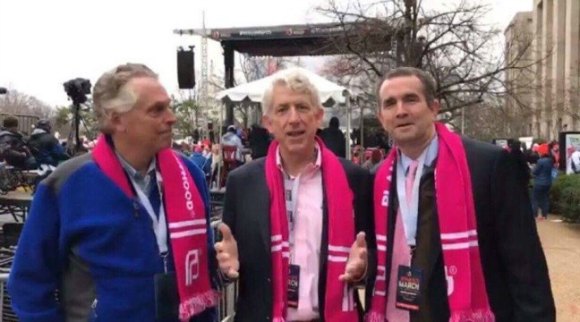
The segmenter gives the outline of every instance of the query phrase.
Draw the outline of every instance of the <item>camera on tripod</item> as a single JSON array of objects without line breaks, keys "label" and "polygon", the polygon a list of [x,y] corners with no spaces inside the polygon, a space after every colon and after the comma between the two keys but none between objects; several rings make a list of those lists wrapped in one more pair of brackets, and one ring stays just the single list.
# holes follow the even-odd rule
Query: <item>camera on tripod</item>
[{"label": "camera on tripod", "polygon": [[79,105],[87,101],[87,95],[91,93],[91,84],[90,80],[81,78],[75,78],[64,83],[63,85],[66,93],[72,100],[74,105]]},{"label": "camera on tripod", "polygon": [[[66,82],[63,84],[66,94],[70,97],[73,102],[73,118],[74,132],[70,133],[74,135],[76,143],[74,146],[74,150],[72,144],[69,145],[70,153],[74,154],[77,152],[81,151],[82,145],[80,138],[79,129],[79,125],[81,121],[80,111],[81,105],[87,101],[87,95],[91,93],[91,84],[90,80],[81,78],[76,78]],[[69,135],[69,142],[72,142],[72,137]]]}]

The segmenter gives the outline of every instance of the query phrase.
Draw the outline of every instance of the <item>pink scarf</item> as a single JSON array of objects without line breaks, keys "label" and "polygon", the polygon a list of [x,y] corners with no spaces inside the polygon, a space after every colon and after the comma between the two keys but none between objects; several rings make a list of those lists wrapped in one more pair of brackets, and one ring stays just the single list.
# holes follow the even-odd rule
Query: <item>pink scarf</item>
[{"label": "pink scarf", "polygon": [[[179,320],[184,321],[210,307],[217,305],[218,299],[218,293],[211,288],[208,269],[207,246],[207,226],[204,203],[190,174],[186,167],[176,154],[170,149],[165,149],[156,154],[160,172],[164,182],[172,184],[163,184],[165,206],[177,280],[180,301],[179,310]],[[93,152],[93,158],[102,171],[131,199],[136,199],[135,194],[119,160],[104,136],[100,136]]]},{"label": "pink scarf", "polygon": [[[438,158],[435,170],[435,180],[436,200],[446,277],[448,288],[448,298],[451,315],[450,322],[494,322],[495,318],[489,306],[481,264],[477,235],[477,228],[472,190],[471,177],[462,141],[458,135],[452,133],[442,124],[436,122],[436,129],[439,141]],[[377,237],[378,259],[377,277],[373,294],[371,310],[366,318],[366,322],[384,322],[388,290],[386,279],[388,217],[389,211],[389,198],[394,165],[397,158],[397,148],[393,148],[384,163],[379,169],[376,176],[374,190],[375,227]]]},{"label": "pink scarf", "polygon": [[[339,276],[344,273],[349,252],[355,237],[353,204],[354,196],[349,186],[345,172],[338,158],[324,146],[321,140],[317,139],[322,155],[322,178],[328,202],[328,259],[326,279],[326,289],[324,319],[328,321],[339,322],[348,322],[357,321],[358,317],[355,308],[352,288],[339,280]],[[265,165],[266,179],[270,194],[271,243],[273,282],[273,322],[286,322],[287,296],[287,288],[289,268],[289,232],[284,193],[284,183],[282,174],[276,164],[276,155],[279,142],[273,141],[269,148]]]}]

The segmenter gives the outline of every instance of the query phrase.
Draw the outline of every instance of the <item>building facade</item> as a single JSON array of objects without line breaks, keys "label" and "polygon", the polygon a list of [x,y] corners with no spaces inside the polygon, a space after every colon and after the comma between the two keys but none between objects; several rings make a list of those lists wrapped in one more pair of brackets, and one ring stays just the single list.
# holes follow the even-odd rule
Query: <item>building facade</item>
[{"label": "building facade", "polygon": [[564,131],[580,130],[580,95],[579,91],[580,77],[580,0],[529,0],[534,2],[533,13],[533,60],[538,63],[534,65],[533,70],[534,79],[532,83],[535,91],[532,96],[532,106],[531,135],[539,138],[550,139],[557,139],[558,133]]},{"label": "building facade", "polygon": [[506,53],[505,61],[507,69],[505,77],[505,85],[508,94],[505,99],[506,115],[508,119],[505,123],[504,133],[509,137],[514,137],[529,136],[532,132],[533,115],[532,106],[532,98],[534,94],[534,86],[533,88],[534,75],[531,67],[534,63],[533,50],[533,12],[519,12],[514,17],[504,32],[506,43],[505,53]]}]

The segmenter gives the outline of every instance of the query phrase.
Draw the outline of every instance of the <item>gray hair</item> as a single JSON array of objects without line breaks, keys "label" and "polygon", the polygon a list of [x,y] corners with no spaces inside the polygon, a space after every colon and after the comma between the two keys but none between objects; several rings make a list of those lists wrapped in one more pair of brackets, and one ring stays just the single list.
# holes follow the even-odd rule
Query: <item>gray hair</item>
[{"label": "gray hair", "polygon": [[128,63],[119,66],[103,74],[96,83],[93,90],[93,102],[95,115],[101,131],[106,134],[110,134],[112,130],[110,122],[112,112],[123,113],[130,111],[134,106],[138,98],[134,92],[126,86],[131,79],[143,77],[158,79],[158,75],[145,65],[141,64]]},{"label": "gray hair", "polygon": [[309,95],[311,102],[315,107],[321,108],[320,96],[318,90],[305,74],[298,68],[290,68],[281,72],[274,79],[265,91],[262,100],[262,107],[266,114],[271,110],[273,102],[273,91],[276,86],[286,86],[294,92]]}]

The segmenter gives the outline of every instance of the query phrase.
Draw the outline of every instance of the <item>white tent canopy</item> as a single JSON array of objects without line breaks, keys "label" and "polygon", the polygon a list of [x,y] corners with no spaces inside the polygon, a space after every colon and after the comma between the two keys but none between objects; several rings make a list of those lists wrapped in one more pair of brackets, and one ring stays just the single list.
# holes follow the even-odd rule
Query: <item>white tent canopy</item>
[{"label": "white tent canopy", "polygon": [[216,94],[216,99],[221,100],[228,99],[233,102],[241,102],[245,100],[248,100],[255,103],[261,103],[263,95],[266,89],[271,85],[272,81],[281,75],[289,73],[297,70],[306,75],[309,79],[319,91],[320,99],[323,104],[327,102],[331,99],[335,102],[339,104],[345,103],[349,91],[344,87],[334,83],[306,69],[297,67],[281,70],[267,77],[251,82],[240,85],[236,87],[227,89]]}]

